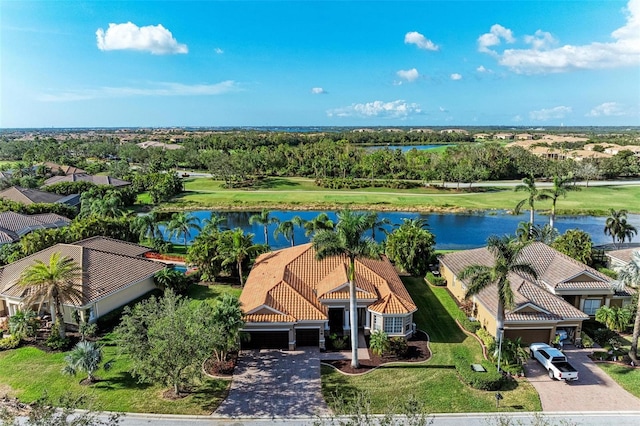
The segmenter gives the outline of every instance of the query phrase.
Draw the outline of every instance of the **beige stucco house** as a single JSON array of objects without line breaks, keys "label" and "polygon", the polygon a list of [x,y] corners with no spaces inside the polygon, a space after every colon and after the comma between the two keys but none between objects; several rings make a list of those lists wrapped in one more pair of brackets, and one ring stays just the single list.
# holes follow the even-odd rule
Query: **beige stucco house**
[{"label": "beige stucco house", "polygon": [[[349,312],[348,259],[344,256],[329,257],[321,261],[317,260],[311,244],[305,244],[260,255],[250,273],[240,298],[245,315],[246,324],[244,330],[251,335],[249,346],[291,349],[302,346],[313,346],[325,348],[325,336],[332,332],[348,334],[351,329]],[[414,332],[413,315],[417,308],[393,266],[384,255],[377,259],[358,259],[355,264],[358,319],[357,327],[365,334],[373,330],[383,330],[390,336],[409,336]]]},{"label": "beige stucco house", "polygon": [[[622,306],[630,301],[632,290],[619,292],[615,291],[610,278],[542,243],[536,242],[526,247],[521,253],[522,261],[530,264],[536,272],[537,279],[527,275],[511,274],[509,279],[515,298],[515,308],[507,311],[505,317],[505,337],[513,339],[519,337],[525,342],[551,342],[557,330],[564,329],[572,340],[580,336],[583,321],[594,316],[597,309],[601,306]],[[486,247],[443,255],[440,261],[441,274],[446,280],[448,288],[458,301],[464,300],[468,284],[457,277],[463,269],[473,264],[493,266],[493,257]],[[496,331],[497,293],[495,286],[490,286],[471,298],[475,309],[475,316],[484,328],[495,336]]]},{"label": "beige stucco house", "polygon": [[[74,260],[82,269],[82,276],[77,279],[82,292],[82,299],[63,305],[65,323],[73,323],[72,312],[78,310],[83,320],[93,321],[154,289],[153,275],[163,269],[166,265],[141,257],[151,249],[139,245],[104,237],[94,237],[71,244],[58,244],[0,268],[0,317],[14,315],[17,310],[24,308],[23,301],[29,290],[17,283],[23,270],[37,260],[47,263],[53,253],[57,252]],[[50,301],[45,301],[42,313],[47,313],[54,317]]]}]

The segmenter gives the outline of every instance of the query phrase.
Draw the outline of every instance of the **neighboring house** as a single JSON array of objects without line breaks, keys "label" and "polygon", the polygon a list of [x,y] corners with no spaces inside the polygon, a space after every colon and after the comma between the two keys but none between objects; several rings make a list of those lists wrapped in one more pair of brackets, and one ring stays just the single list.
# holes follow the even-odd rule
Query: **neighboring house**
[{"label": "neighboring house", "polygon": [[178,144],[168,144],[163,142],[155,141],[144,141],[146,142],[142,142],[135,144],[138,146],[143,149],[146,149],[150,147],[159,148],[163,150],[172,150],[183,149],[183,146]]},{"label": "neighboring house", "polygon": [[608,259],[608,267],[616,271],[624,267],[631,262],[632,258],[634,252],[640,251],[640,246],[637,244],[633,244],[632,248],[627,246],[630,244],[626,244],[627,248],[615,250],[607,251],[606,250],[605,255]]},{"label": "neighboring house", "polygon": [[[513,339],[519,337],[526,343],[539,342],[551,343],[558,329],[564,329],[572,340],[580,336],[583,321],[594,316],[597,309],[601,306],[621,306],[630,302],[632,290],[620,292],[615,291],[610,278],[542,243],[534,242],[526,247],[521,254],[522,261],[530,264],[536,272],[537,279],[527,275],[510,274],[509,279],[515,298],[515,308],[506,312],[505,325],[505,337]],[[477,264],[489,266],[493,265],[493,256],[486,247],[447,254],[440,258],[441,275],[447,280],[447,287],[459,301],[463,301],[468,285],[457,277],[468,266]],[[496,329],[497,299],[497,288],[491,285],[472,298],[474,304],[475,316],[486,329],[493,335]]]},{"label": "neighboring house", "polygon": [[30,188],[25,188],[18,186],[14,186],[1,191],[0,192],[0,198],[21,203],[27,205],[38,203],[55,203],[66,204],[73,207],[79,206],[80,202],[80,194],[73,194],[66,196],[59,195],[57,194]]},{"label": "neighboring house", "polygon": [[109,185],[115,187],[122,187],[130,185],[130,182],[108,176],[100,176],[83,173],[73,174],[62,176],[54,176],[48,179],[44,182],[44,186],[48,186],[63,182],[74,182],[87,181],[97,185]]},{"label": "neighboring house", "polygon": [[[335,256],[320,261],[315,258],[315,251],[310,243],[264,254],[255,261],[240,298],[245,315],[246,324],[243,330],[251,335],[250,346],[290,349],[303,346],[314,346],[325,349],[325,336],[331,333],[346,334],[350,333],[349,314],[349,287],[347,275],[348,258]],[[357,259],[355,265],[358,315],[357,327],[365,333],[375,330],[383,330],[390,336],[410,336],[413,332],[413,314],[417,308],[389,260],[384,255],[379,259]]]},{"label": "neighboring house", "polygon": [[52,174],[60,175],[61,174],[65,175],[78,174],[83,174],[87,172],[82,169],[73,166],[59,165],[55,163],[51,162],[46,162],[42,164],[50,170]]},{"label": "neighboring house", "polygon": [[[0,268],[0,316],[14,315],[18,309],[22,309],[22,301],[28,293],[28,288],[19,285],[18,281],[23,270],[38,260],[48,263],[52,254],[57,252],[74,260],[82,269],[81,281],[82,293],[82,300],[77,300],[73,303],[63,305],[65,323],[74,323],[71,312],[78,310],[82,319],[93,321],[156,288],[153,281],[154,274],[166,267],[163,263],[152,261],[142,256],[152,249],[138,245],[105,237],[94,237],[71,244],[58,244]],[[49,303],[43,306],[43,311],[54,316]]]},{"label": "neighboring house", "polygon": [[37,229],[58,228],[68,226],[72,221],[64,216],[52,213],[48,213],[32,215],[26,215],[19,213],[9,211],[0,213],[0,245],[19,241],[21,237]]}]

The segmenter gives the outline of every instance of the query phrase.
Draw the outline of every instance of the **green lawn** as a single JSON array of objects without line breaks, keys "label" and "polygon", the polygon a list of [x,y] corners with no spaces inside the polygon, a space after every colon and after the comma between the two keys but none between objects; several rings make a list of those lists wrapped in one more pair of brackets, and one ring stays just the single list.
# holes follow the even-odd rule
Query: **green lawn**
[{"label": "green lawn", "polygon": [[[312,179],[294,178],[268,178],[258,189],[222,189],[221,182],[206,178],[190,178],[185,181],[186,192],[169,203],[162,204],[164,209],[204,209],[208,208],[227,210],[270,208],[287,209],[334,209],[346,207],[385,210],[449,211],[472,210],[513,209],[518,202],[524,198],[524,194],[514,192],[512,188],[484,188],[482,192],[467,192],[450,189],[418,188],[406,190],[394,190],[386,188],[369,188],[353,190],[329,190],[315,186]],[[610,208],[617,209],[625,209],[633,213],[640,213],[640,186],[607,186],[584,188],[558,200],[558,213],[563,214],[608,214]],[[536,204],[538,210],[549,210],[551,205],[550,201],[541,201]]]},{"label": "green lawn", "polygon": [[[192,394],[185,398],[173,401],[162,398],[162,392],[167,388],[161,385],[138,384],[130,374],[130,361],[127,356],[119,354],[116,346],[108,335],[100,341],[103,346],[104,360],[114,360],[112,369],[107,372],[100,370],[96,375],[102,380],[91,386],[83,386],[78,383],[85,377],[82,373],[75,377],[63,376],[60,371],[64,363],[64,353],[48,353],[32,347],[23,347],[13,350],[0,352],[0,394],[8,393],[25,402],[30,402],[40,397],[45,390],[51,398],[55,399],[68,392],[75,396],[85,394],[92,409],[105,411],[159,413],[170,414],[210,414],[219,404],[226,395],[230,381],[206,379],[195,388]],[[224,285],[198,286],[190,287],[189,296],[196,300],[205,300],[212,303],[224,293],[239,294],[239,289]]]},{"label": "green lawn", "polygon": [[630,393],[639,398],[640,398],[640,372],[636,369],[617,364],[603,363],[596,363],[602,369],[621,386]]},{"label": "green lawn", "polygon": [[504,398],[500,408],[496,408],[494,393],[472,389],[459,380],[452,362],[454,348],[462,344],[477,360],[481,360],[481,349],[477,341],[460,330],[452,316],[459,312],[455,303],[445,288],[431,287],[427,286],[422,279],[408,278],[403,280],[413,299],[420,309],[413,317],[419,328],[428,332],[431,340],[430,346],[433,353],[432,358],[425,363],[406,366],[385,367],[361,376],[345,376],[328,367],[322,366],[322,387],[325,398],[336,410],[335,399],[349,400],[354,393],[363,393],[371,399],[373,412],[384,412],[390,409],[389,405],[397,398],[406,398],[412,396],[423,402],[429,412],[481,412],[504,411],[540,411],[541,407],[538,395],[532,386],[527,382],[520,381],[515,389],[501,391]]}]

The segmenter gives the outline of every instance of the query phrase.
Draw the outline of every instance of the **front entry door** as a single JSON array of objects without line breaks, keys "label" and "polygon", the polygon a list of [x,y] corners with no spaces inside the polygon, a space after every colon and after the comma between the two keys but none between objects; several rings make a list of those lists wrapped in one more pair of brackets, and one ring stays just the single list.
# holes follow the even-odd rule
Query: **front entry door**
[{"label": "front entry door", "polygon": [[342,334],[344,330],[343,328],[344,324],[344,308],[329,308],[328,314],[329,324],[329,328],[331,333],[335,333]]}]

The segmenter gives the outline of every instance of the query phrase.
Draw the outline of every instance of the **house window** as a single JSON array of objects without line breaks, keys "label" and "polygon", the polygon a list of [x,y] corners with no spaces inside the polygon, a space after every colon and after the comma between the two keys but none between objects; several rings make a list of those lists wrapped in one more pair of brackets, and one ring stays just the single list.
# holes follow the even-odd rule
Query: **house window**
[{"label": "house window", "polygon": [[382,330],[383,323],[383,319],[382,316],[378,315],[373,315],[373,330]]},{"label": "house window", "polygon": [[600,299],[586,299],[584,302],[584,306],[583,311],[588,315],[595,315],[596,311],[601,305],[602,300]]},{"label": "house window", "polygon": [[403,332],[403,317],[386,317],[384,320],[384,332],[388,334],[399,334]]}]

